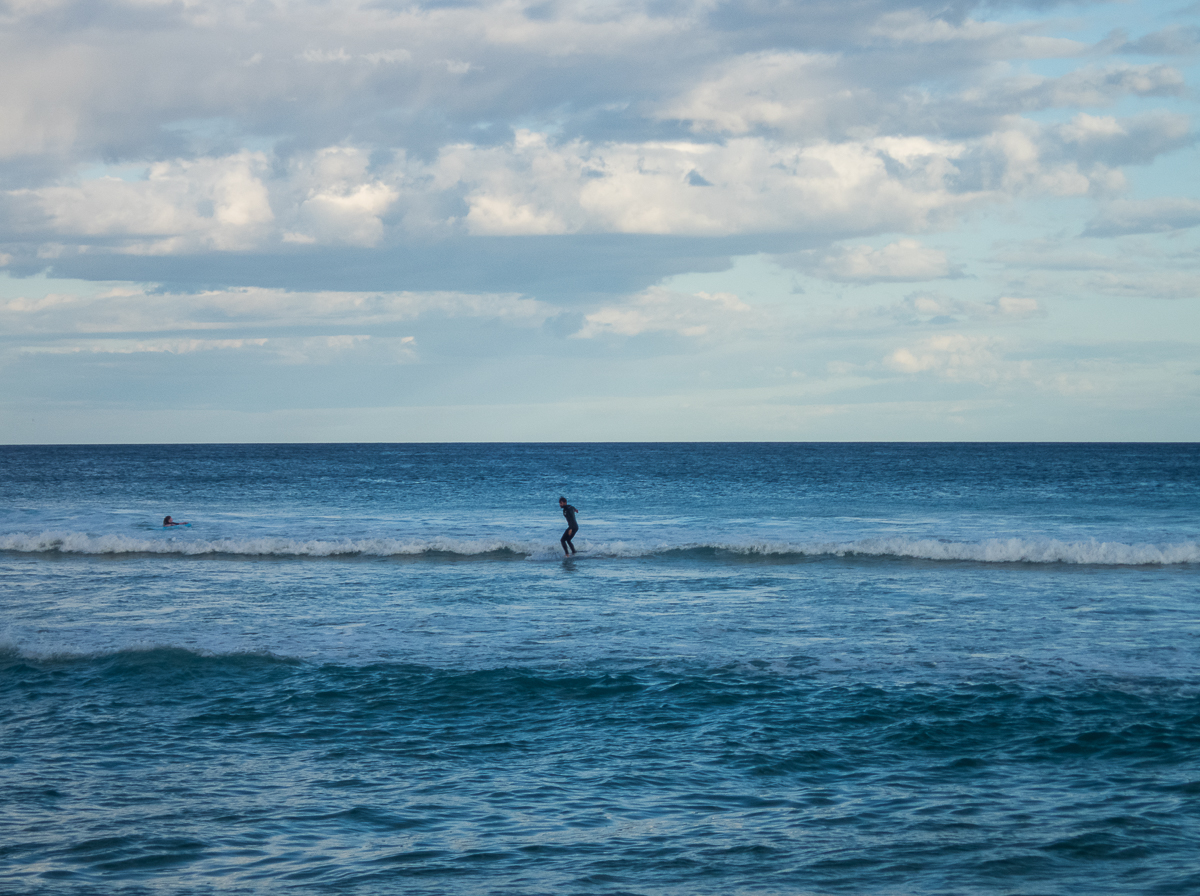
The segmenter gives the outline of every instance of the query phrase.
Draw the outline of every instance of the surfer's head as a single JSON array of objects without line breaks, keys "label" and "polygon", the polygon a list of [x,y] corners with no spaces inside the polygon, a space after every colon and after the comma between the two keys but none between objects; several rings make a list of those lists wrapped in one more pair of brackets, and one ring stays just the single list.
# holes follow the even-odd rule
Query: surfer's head
[{"label": "surfer's head", "polygon": [[567,500],[564,496],[560,496],[558,500],[558,502],[561,506],[566,504]]},{"label": "surfer's head", "polygon": [[172,523],[172,519],[169,515],[164,518],[163,525],[171,525]]}]

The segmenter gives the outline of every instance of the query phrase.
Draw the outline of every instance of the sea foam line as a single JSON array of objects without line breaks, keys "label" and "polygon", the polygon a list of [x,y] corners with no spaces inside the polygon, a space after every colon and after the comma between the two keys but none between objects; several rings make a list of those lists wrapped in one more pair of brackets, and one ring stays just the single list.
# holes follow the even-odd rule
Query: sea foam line
[{"label": "sea foam line", "polygon": [[[663,555],[770,557],[775,558],[867,557],[991,563],[1078,564],[1113,566],[1200,564],[1200,542],[1130,544],[1106,541],[1066,541],[1050,538],[1013,538],[966,542],[891,537],[842,542],[658,543],[594,542],[584,545],[590,558],[633,558]],[[97,535],[75,532],[44,532],[0,535],[0,551],[37,554],[206,556],[210,555],[294,558],[456,556],[464,558],[503,555],[539,560],[561,559],[557,545],[505,539],[393,539],[389,538],[295,539],[276,537],[203,539],[194,537],[140,538],[117,534]]]},{"label": "sea foam line", "polygon": [[152,554],[182,556],[222,555],[263,557],[272,556],[284,557],[397,556],[442,553],[469,556],[502,552],[526,554],[538,549],[538,545],[524,545],[496,538],[479,540],[441,539],[406,540],[385,538],[333,539],[294,539],[274,537],[201,539],[192,537],[138,538],[119,534],[97,535],[74,532],[44,532],[0,535],[0,550],[23,553],[54,553],[99,555]]},{"label": "sea foam line", "polygon": [[1056,563],[1098,565],[1168,565],[1200,563],[1200,542],[1162,544],[1106,542],[1094,540],[1071,542],[1054,539],[990,539],[980,542],[952,542],[933,539],[917,539],[896,537],[858,540],[854,542],[801,545],[724,545],[719,547],[730,552],[769,555],[801,554],[806,556],[867,557],[892,557],[940,561],[967,561],[987,563],[1026,563],[1045,564]]}]

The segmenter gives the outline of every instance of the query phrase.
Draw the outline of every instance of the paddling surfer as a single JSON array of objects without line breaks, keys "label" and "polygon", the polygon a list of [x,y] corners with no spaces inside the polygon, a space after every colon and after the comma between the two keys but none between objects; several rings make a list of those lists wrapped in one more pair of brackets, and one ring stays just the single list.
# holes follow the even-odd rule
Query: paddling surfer
[{"label": "paddling surfer", "polygon": [[169,515],[164,518],[163,527],[167,527],[184,525],[188,525],[188,523],[174,521],[170,515]]},{"label": "paddling surfer", "polygon": [[567,522],[567,528],[560,540],[564,550],[564,554],[568,556],[576,552],[572,539],[578,531],[578,525],[576,520],[577,508],[567,503],[566,497],[560,497],[559,501],[559,505]]}]

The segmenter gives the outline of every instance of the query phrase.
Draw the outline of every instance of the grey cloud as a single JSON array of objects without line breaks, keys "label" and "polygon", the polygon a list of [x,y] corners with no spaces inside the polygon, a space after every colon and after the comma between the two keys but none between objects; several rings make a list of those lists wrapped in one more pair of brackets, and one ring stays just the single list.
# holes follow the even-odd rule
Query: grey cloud
[{"label": "grey cloud", "polygon": [[1026,170],[1009,158],[1010,142],[1003,133],[974,143],[956,161],[955,187],[960,191],[1005,189],[1015,191],[1036,187],[1059,193],[1102,192],[1110,189],[1109,172],[1116,166],[1148,164],[1161,155],[1193,145],[1196,140],[1186,116],[1162,112],[1124,118],[1079,114],[1065,124],[1043,127],[1026,120],[1009,123],[1007,135],[1025,146],[1038,163]]},{"label": "grey cloud", "polygon": [[940,97],[911,97],[904,110],[914,127],[924,129],[939,128],[949,136],[966,137],[987,133],[1002,125],[1011,116],[1054,109],[1110,107],[1128,96],[1174,97],[1182,95],[1187,88],[1182,75],[1176,68],[1163,65],[1121,65],[1086,67],[1056,78],[1026,76],[995,79]]},{"label": "grey cloud", "polygon": [[734,257],[764,250],[781,252],[798,247],[793,236],[761,236],[717,239],[613,235],[586,236],[488,237],[390,245],[384,249],[326,248],[275,254],[226,254],[185,256],[138,256],[94,253],[72,254],[51,261],[28,259],[9,265],[16,275],[46,271],[55,277],[159,283],[168,291],[189,292],[243,285],[298,290],[515,292],[563,306],[587,305],[598,297],[633,293],[678,273],[726,270]]},{"label": "grey cloud", "polygon": [[[332,8],[313,2],[280,7],[214,3],[199,7],[110,3],[53,5],[40,15],[12,16],[0,42],[0,77],[23,87],[9,98],[13,114],[23,116],[27,139],[0,141],[0,156],[59,159],[66,167],[78,161],[142,159],[232,152],[249,142],[275,144],[281,156],[345,141],[392,147],[429,157],[448,142],[467,141],[484,145],[509,138],[509,125],[557,127],[565,134],[601,138],[671,139],[680,125],[647,117],[647,104],[657,104],[697,83],[709,65],[731,54],[768,50],[851,51],[840,76],[857,93],[853,103],[831,104],[828,133],[835,137],[863,127],[903,128],[921,101],[905,92],[928,82],[956,83],[973,79],[1008,52],[1014,28],[991,37],[942,41],[933,53],[925,46],[867,46],[871,25],[887,14],[917,10],[931,21],[960,25],[974,5],[860,0],[853,8],[827,0],[813,3],[751,2],[729,4],[630,2],[582,10],[571,4],[530,4],[527,16],[508,4],[378,4]],[[580,32],[577,46],[562,46],[572,28]],[[919,125],[926,128],[941,116],[935,107]]]},{"label": "grey cloud", "polygon": [[[940,18],[955,24],[962,22],[972,10],[979,9],[983,4],[976,2],[929,0],[764,0],[727,0],[716,5],[708,17],[708,22],[726,37],[732,49],[741,52],[785,47],[817,51],[842,49],[848,42],[861,42],[867,39],[876,20],[890,13],[918,10],[933,18]],[[992,6],[1017,6],[1022,4],[1002,0]]]},{"label": "grey cloud", "polygon": [[[527,116],[579,114],[626,94],[641,95],[638,84],[663,84],[658,75],[686,62],[689,51],[675,52],[629,53],[632,48],[674,41],[676,30],[690,30],[688,18],[663,24],[663,34],[640,37],[620,23],[621,8],[613,8],[613,29],[629,31],[609,48],[602,42],[558,58],[550,36],[533,46],[486,39],[487,20],[468,28],[467,12],[406,6],[389,19],[367,8],[357,10],[357,20],[329,22],[330,11],[319,4],[293,4],[284,15],[265,6],[251,7],[249,29],[220,4],[212,4],[212,22],[195,23],[181,12],[167,16],[153,8],[100,4],[85,15],[76,6],[59,7],[53,16],[31,16],[10,23],[0,41],[0,73],[10,85],[23,85],[8,98],[13,115],[20,115],[30,133],[28,141],[0,146],[5,156],[54,154],[64,160],[145,158],[190,152],[215,152],[211,136],[189,124],[225,118],[232,139],[261,138],[309,148],[351,139],[432,150],[449,139],[487,140],[488,130],[475,125]],[[479,15],[501,16],[495,3]],[[461,55],[467,67],[451,65]]]},{"label": "grey cloud", "polygon": [[1191,56],[1200,52],[1200,27],[1176,24],[1131,41],[1125,41],[1115,48],[1114,52],[1145,55],[1160,55]]},{"label": "grey cloud", "polygon": [[[80,276],[176,283],[245,283],[386,289],[500,289],[580,296],[593,291],[635,291],[672,272],[720,268],[729,254],[794,250],[797,240],[771,234],[709,241],[638,236],[463,239],[450,222],[464,217],[466,187],[412,189],[414,174],[394,159],[433,160],[447,145],[500,146],[512,140],[514,126],[544,131],[557,140],[691,141],[723,146],[719,127],[698,138],[686,119],[666,120],[654,111],[754,54],[826,54],[820,79],[798,88],[822,98],[814,115],[787,120],[747,119],[746,130],[802,141],[860,141],[897,135],[957,139],[987,135],[1014,113],[1066,106],[1107,104],[1126,96],[1175,96],[1182,76],[1167,66],[1089,67],[1057,78],[996,80],[993,64],[1022,54],[1021,41],[1038,37],[1036,25],[975,27],[979,4],[889,0],[709,3],[630,0],[611,4],[458,2],[256,5],[216,1],[203,5],[77,2],[5,7],[0,44],[0,79],[23,86],[0,100],[0,114],[22,124],[0,135],[0,183],[9,190],[68,182],[82,164],[212,159],[260,148],[271,173],[263,176],[283,238],[306,239],[333,231],[341,218],[326,216],[323,231],[305,214],[303,182],[283,183],[315,151],[350,146],[370,157],[370,169],[402,171],[386,184],[405,194],[355,238],[380,242],[374,251],[310,247],[264,254],[242,244],[211,257],[190,242],[176,259],[103,254],[130,242],[130,233],[58,227],[27,193],[0,194],[0,250],[15,257],[9,269],[25,272],[44,268]],[[1066,166],[1141,163],[1192,140],[1183,118],[1164,115],[1122,120],[1122,131],[1043,129],[1029,138],[1045,157]],[[945,169],[952,193],[1006,188],[1009,163],[994,147],[975,146],[927,165],[894,163],[890,184],[920,183]],[[828,232],[829,221],[862,221],[863,232],[941,220],[937,207],[916,217],[876,216],[860,208],[838,219],[813,217],[825,242],[849,234]],[[931,42],[877,34],[879,22],[900,14],[943,35]],[[706,199],[738,185],[706,165],[682,174]],[[187,194],[194,220],[212,216],[211,200]],[[784,76],[772,101],[796,103],[799,89]]]},{"label": "grey cloud", "polygon": [[1100,162],[1109,165],[1147,164],[1161,154],[1192,145],[1196,140],[1186,116],[1162,112],[1158,112],[1122,119],[1103,119],[1081,116],[1052,130],[1052,134],[1057,138],[1064,153],[1082,164]]},{"label": "grey cloud", "polygon": [[776,133],[800,140],[837,140],[861,138],[865,134],[937,135],[952,139],[976,137],[998,128],[1012,115],[1058,108],[1110,106],[1128,96],[1180,97],[1186,87],[1181,73],[1171,66],[1118,64],[1103,67],[1089,66],[1058,77],[1025,76],[997,78],[991,66],[1005,54],[980,48],[979,41],[963,40],[938,44],[935,50],[926,45],[874,48],[868,53],[807,54],[791,52],[756,53],[724,58],[710,66],[684,93],[669,98],[654,109],[656,119],[685,121],[695,133]]},{"label": "grey cloud", "polygon": [[1174,197],[1166,197],[1152,200],[1119,200],[1109,203],[1085,228],[1083,236],[1106,237],[1134,234],[1156,233],[1189,228],[1200,225],[1200,200]]},{"label": "grey cloud", "polygon": [[1016,83],[1008,99],[1014,108],[1028,110],[1076,106],[1098,106],[1107,105],[1125,96],[1179,96],[1185,88],[1182,76],[1175,68],[1163,65],[1132,66],[1119,65],[1100,68],[1088,68],[1072,72],[1058,78],[1041,80],[1023,89]]}]

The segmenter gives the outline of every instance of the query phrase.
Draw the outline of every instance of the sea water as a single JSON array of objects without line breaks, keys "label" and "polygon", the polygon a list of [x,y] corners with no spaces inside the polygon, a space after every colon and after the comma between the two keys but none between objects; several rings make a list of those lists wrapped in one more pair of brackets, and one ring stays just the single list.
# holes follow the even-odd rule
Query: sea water
[{"label": "sea water", "polygon": [[[0,447],[0,891],[17,893],[656,894],[1191,894],[1200,892],[1200,453],[1197,445],[492,444]],[[578,556],[562,558],[560,494],[579,509]],[[166,514],[192,526],[164,530]]]}]

